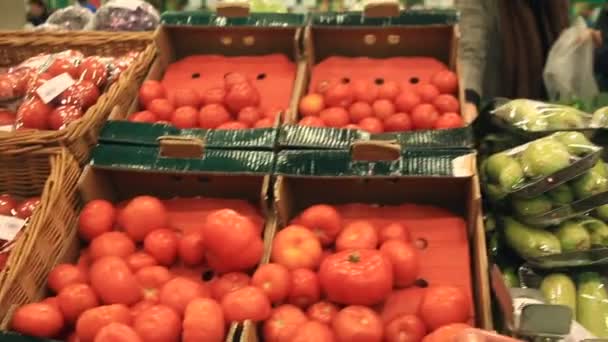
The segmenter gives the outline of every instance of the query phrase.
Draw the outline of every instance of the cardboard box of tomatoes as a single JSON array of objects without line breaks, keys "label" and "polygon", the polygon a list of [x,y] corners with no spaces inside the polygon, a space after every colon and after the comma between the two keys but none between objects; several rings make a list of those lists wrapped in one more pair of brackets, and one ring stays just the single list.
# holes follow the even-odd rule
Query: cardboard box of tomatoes
[{"label": "cardboard box of tomatoes", "polygon": [[442,148],[450,147],[473,148],[473,135],[469,125],[476,117],[467,111],[463,111],[465,86],[462,82],[458,62],[458,14],[453,11],[408,11],[392,17],[377,17],[365,11],[356,13],[313,14],[302,38],[310,72],[307,78],[302,98],[290,108],[278,140],[281,148],[321,148],[334,149],[347,148],[355,141],[395,141],[402,145]]},{"label": "cardboard box of tomatoes", "polygon": [[155,145],[157,136],[166,135],[177,136],[181,135],[196,136],[204,140],[207,147],[216,148],[253,149],[273,149],[276,143],[276,128],[281,116],[298,96],[298,86],[303,78],[306,65],[302,59],[299,43],[305,16],[292,14],[255,14],[233,17],[224,14],[179,12],[163,14],[163,24],[157,35],[160,52],[139,90],[139,97],[127,107],[117,109],[100,136],[100,141],[113,142],[117,141],[148,145]]}]

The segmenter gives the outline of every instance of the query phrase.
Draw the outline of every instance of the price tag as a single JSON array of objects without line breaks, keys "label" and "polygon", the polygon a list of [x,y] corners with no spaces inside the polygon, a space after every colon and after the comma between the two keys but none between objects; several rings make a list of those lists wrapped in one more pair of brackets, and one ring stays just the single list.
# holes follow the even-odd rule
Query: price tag
[{"label": "price tag", "polygon": [[7,216],[0,215],[0,239],[8,241],[9,243],[15,238],[18,233],[24,226],[26,221],[17,217]]},{"label": "price tag", "polygon": [[14,130],[14,126],[12,125],[0,125],[0,132],[12,132]]},{"label": "price tag", "polygon": [[45,104],[50,102],[60,94],[75,83],[75,81],[67,72],[59,75],[47,81],[43,84],[37,88],[36,92]]},{"label": "price tag", "polygon": [[139,2],[131,0],[113,0],[109,5],[116,8],[122,8],[127,9],[133,11],[137,10],[139,7]]}]

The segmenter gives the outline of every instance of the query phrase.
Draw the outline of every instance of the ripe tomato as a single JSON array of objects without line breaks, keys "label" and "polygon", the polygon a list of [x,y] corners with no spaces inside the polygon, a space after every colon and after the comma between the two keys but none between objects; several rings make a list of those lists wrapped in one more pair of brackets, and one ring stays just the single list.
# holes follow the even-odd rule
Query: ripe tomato
[{"label": "ripe tomato", "polygon": [[361,129],[358,125],[354,124],[349,124],[343,127],[346,129],[357,130]]},{"label": "ripe tomato", "polygon": [[402,315],[392,320],[385,328],[385,342],[420,342],[426,334],[426,327],[420,318],[415,315]]},{"label": "ripe tomato", "polygon": [[412,122],[415,129],[421,130],[434,128],[437,121],[439,117],[439,113],[433,105],[424,103],[426,104],[421,104],[415,107],[411,115]]},{"label": "ripe tomato", "polygon": [[316,93],[318,93],[324,95],[327,91],[328,89],[341,82],[338,78],[329,78],[331,79],[322,80],[317,83],[314,88]]},{"label": "ripe tomato", "polygon": [[359,125],[360,129],[364,130],[370,133],[375,134],[382,133],[384,130],[383,124],[381,120],[375,117],[368,117],[370,118],[366,118],[359,122]]},{"label": "ripe tomato", "polygon": [[438,96],[434,99],[433,104],[439,111],[443,113],[450,112],[459,112],[460,106],[458,99],[452,95],[448,94],[443,94]]},{"label": "ripe tomato", "polygon": [[226,106],[231,112],[236,114],[241,110],[246,107],[257,107],[260,102],[260,95],[258,91],[254,86],[249,83],[239,83],[232,86],[228,89],[224,99]]},{"label": "ripe tomato", "polygon": [[229,121],[227,122],[222,124],[215,129],[222,130],[234,130],[247,129],[248,127],[247,125],[241,122],[237,121]]},{"label": "ripe tomato", "polygon": [[199,108],[201,104],[201,100],[199,95],[194,89],[186,88],[180,89],[175,89],[170,99],[173,104],[175,108],[184,107],[194,107],[195,109]]},{"label": "ripe tomato", "polygon": [[297,307],[292,305],[286,304],[277,307],[273,309],[269,318],[264,322],[263,329],[263,334],[265,342],[289,342],[293,338],[296,331],[300,326],[307,322],[307,316]]},{"label": "ripe tomato", "polygon": [[77,69],[78,78],[81,80],[86,80],[91,82],[97,86],[97,87],[101,87],[105,83],[107,79],[108,71],[106,64],[101,61],[98,57],[87,57],[82,60]]},{"label": "ripe tomato", "polygon": [[228,90],[234,86],[235,85],[242,83],[250,83],[250,79],[245,75],[241,73],[237,72],[230,72],[224,75],[224,81],[225,89]]},{"label": "ripe tomato", "polygon": [[274,127],[274,122],[272,119],[268,118],[263,118],[254,123],[253,128],[269,128]]},{"label": "ripe tomato", "polygon": [[160,295],[160,303],[168,306],[172,308],[181,315],[183,314],[189,302],[196,298],[206,298],[210,296],[209,291],[202,283],[183,277],[176,277],[169,281],[161,288]]},{"label": "ripe tomato", "polygon": [[26,87],[27,89],[27,93],[32,94],[43,84],[47,81],[54,77],[50,73],[44,72],[45,73],[36,74],[34,75],[30,78]]},{"label": "ripe tomato", "polygon": [[385,81],[384,83],[379,86],[378,97],[378,99],[385,99],[393,101],[399,94],[401,90],[399,85],[397,82],[391,81]]},{"label": "ripe tomato", "polygon": [[42,303],[52,305],[58,308],[59,308],[59,302],[56,296],[51,296],[53,297],[48,297],[41,301],[39,302]]},{"label": "ripe tomato", "polygon": [[308,342],[312,341],[319,342],[337,342],[333,332],[330,328],[323,324],[315,321],[308,321],[300,326],[296,331],[293,338],[289,342]]},{"label": "ripe tomato", "polygon": [[406,242],[410,242],[411,238],[409,230],[403,225],[399,223],[391,223],[381,228],[378,235],[379,239],[379,243],[381,244],[389,240],[400,240]]},{"label": "ripe tomato", "polygon": [[340,304],[355,305],[373,305],[383,301],[392,289],[393,281],[392,266],[389,259],[379,251],[362,249],[343,251],[327,256],[321,265],[319,272],[319,276],[321,287],[329,300]]},{"label": "ripe tomato", "polygon": [[283,107],[269,107],[271,108],[266,108],[263,112],[263,117],[266,118],[271,119],[274,123],[277,118],[277,117],[281,118],[283,113],[286,111]]},{"label": "ripe tomato", "polygon": [[57,297],[58,305],[66,320],[66,321],[74,323],[83,312],[91,308],[98,306],[99,302],[95,293],[89,285],[78,283],[76,284],[72,284],[65,287],[58,293]]},{"label": "ripe tomato", "polygon": [[299,112],[301,116],[318,116],[321,111],[325,108],[324,97],[320,94],[312,93],[307,95],[306,95],[300,100],[299,105]]},{"label": "ripe tomato", "polygon": [[160,98],[165,98],[166,94],[163,85],[159,81],[151,80],[145,80],[139,90],[139,102],[141,107],[145,108],[149,102],[155,99]]},{"label": "ripe tomato", "polygon": [[146,310],[149,308],[158,304],[157,301],[145,300],[143,300],[134,305],[130,308],[131,315],[134,321],[144,310]]},{"label": "ripe tomato", "polygon": [[23,201],[19,204],[15,210],[15,216],[20,217],[18,218],[26,219],[32,216],[36,208],[37,208],[40,203],[40,197],[32,197]]},{"label": "ripe tomato", "polygon": [[316,236],[308,229],[302,226],[294,225],[290,225],[277,233],[273,241],[271,256],[272,261],[282,265],[291,270],[298,268],[316,269],[319,264],[322,252],[321,244]]},{"label": "ripe tomato", "polygon": [[191,266],[195,266],[201,264],[204,260],[204,256],[205,252],[203,235],[197,231],[191,231],[185,233],[180,239],[178,245],[178,255],[180,260],[185,264]]},{"label": "ripe tomato", "polygon": [[326,126],[338,128],[347,125],[350,121],[348,113],[344,108],[338,107],[331,107],[321,111],[319,114],[320,119],[323,121]]},{"label": "ripe tomato", "polygon": [[288,297],[288,302],[301,308],[305,309],[320,299],[320,288],[318,276],[315,272],[305,268],[291,270],[291,276],[290,289]]},{"label": "ripe tomato", "polygon": [[241,215],[235,211],[230,209],[223,209],[212,212],[208,215],[204,221],[202,230],[207,250],[220,257],[235,258],[234,251],[241,251],[247,248],[252,241],[257,237],[256,229],[253,223],[248,217]]},{"label": "ripe tomato", "polygon": [[221,306],[215,300],[204,298],[196,298],[189,303],[186,308],[183,321],[182,342],[220,342],[224,341],[225,330],[226,324]]},{"label": "ripe tomato", "polygon": [[141,298],[141,289],[135,277],[124,260],[115,256],[105,256],[96,260],[91,267],[90,272],[90,283],[92,287],[99,296],[102,302],[106,304],[122,304],[131,305],[137,303]]},{"label": "ripe tomato", "polygon": [[465,292],[461,288],[450,286],[432,286],[427,289],[420,305],[420,317],[431,331],[448,324],[453,323],[464,323],[470,318],[471,312],[470,303]]},{"label": "ripe tomato", "polygon": [[399,94],[395,100],[395,105],[397,110],[401,112],[407,113],[411,113],[414,108],[422,102],[421,98],[418,94],[412,91],[404,90]]},{"label": "ripe tomato", "polygon": [[455,323],[443,326],[434,331],[423,339],[422,342],[435,342],[452,341],[456,339],[464,330],[472,328],[468,324],[458,323]]},{"label": "ripe tomato", "polygon": [[350,117],[351,122],[358,123],[362,120],[369,117],[373,116],[373,110],[370,104],[366,102],[359,101],[354,103],[349,107],[349,111]]},{"label": "ripe tomato", "polygon": [[313,116],[308,116],[301,119],[298,123],[299,125],[311,127],[326,127],[325,123],[319,117]]},{"label": "ripe tomato", "polygon": [[145,300],[153,302],[158,302],[160,294],[159,295],[160,290],[172,277],[168,269],[162,266],[149,266],[139,269],[135,275],[139,284],[142,288],[142,293]]},{"label": "ripe tomato", "polygon": [[128,121],[135,122],[151,123],[155,123],[158,119],[156,115],[150,111],[146,110],[143,111],[135,112],[128,117]]},{"label": "ripe tomato", "polygon": [[443,114],[435,123],[434,128],[439,129],[444,129],[459,128],[464,127],[464,122],[461,116],[456,113],[452,113],[448,112]]},{"label": "ripe tomato", "polygon": [[17,206],[17,202],[11,195],[7,194],[0,194],[0,215],[8,216],[12,216],[13,211]]},{"label": "ripe tomato", "polygon": [[214,87],[216,88],[211,88],[206,90],[201,96],[201,100],[203,105],[216,104],[221,104],[223,103],[226,92],[224,88],[222,87]]},{"label": "ripe tomato", "polygon": [[113,225],[116,218],[116,211],[112,203],[102,199],[91,201],[85,205],[80,214],[79,219],[79,234],[84,240],[89,241],[104,233],[109,232],[113,229]]},{"label": "ripe tomato", "polygon": [[432,77],[431,82],[434,86],[436,86],[439,91],[444,94],[455,94],[458,88],[458,79],[455,73],[451,71],[447,70],[443,70],[438,72]]},{"label": "ripe tomato", "polygon": [[12,329],[20,333],[27,335],[45,338],[52,338],[57,336],[63,328],[64,324],[63,316],[57,307],[51,304],[39,303],[32,303],[30,304],[26,304],[18,308],[14,313],[11,324]]},{"label": "ripe tomato", "polygon": [[25,128],[39,129],[43,130],[48,128],[48,117],[53,109],[50,105],[44,103],[43,101],[36,97],[32,97],[21,104],[17,111],[17,120]]},{"label": "ripe tomato", "polygon": [[179,240],[177,235],[173,230],[167,229],[158,229],[149,233],[144,240],[144,250],[158,261],[162,265],[168,266],[174,263],[177,257],[177,251]]},{"label": "ripe tomato", "polygon": [[143,241],[146,235],[153,230],[167,227],[169,223],[169,218],[167,210],[161,201],[155,197],[147,196],[139,196],[132,199],[120,212],[118,218],[118,223],[133,240],[138,241]]},{"label": "ripe tomato", "polygon": [[78,69],[70,60],[63,58],[56,58],[51,64],[45,71],[53,76],[56,76],[67,72],[71,77],[75,79],[79,77]]},{"label": "ripe tomato", "polygon": [[179,342],[181,333],[181,317],[172,309],[163,305],[155,305],[142,311],[134,320],[133,328],[138,335],[146,342]]},{"label": "ripe tomato", "polygon": [[396,287],[407,287],[413,285],[418,276],[420,267],[419,264],[419,258],[415,248],[410,244],[406,242],[397,240],[390,240],[383,243],[379,250],[383,253],[390,259],[393,270],[394,283]]},{"label": "ripe tomato", "polygon": [[419,84],[414,88],[416,92],[420,97],[423,103],[433,103],[436,97],[440,95],[440,93],[438,89],[433,85],[429,83],[422,83],[420,84]]},{"label": "ripe tomato", "polygon": [[412,122],[409,115],[404,113],[397,113],[389,117],[384,120],[384,128],[386,132],[393,132],[408,131],[413,128]]},{"label": "ripe tomato", "polygon": [[180,128],[195,128],[198,124],[198,111],[195,107],[189,106],[184,106],[180,107],[177,107],[173,113],[171,118],[171,122],[175,127]]},{"label": "ripe tomato", "polygon": [[325,103],[326,107],[337,107],[348,108],[354,99],[352,90],[350,84],[346,83],[338,83],[331,86],[325,91],[324,96]]},{"label": "ripe tomato", "polygon": [[322,301],[314,304],[308,308],[307,313],[308,317],[312,320],[315,320],[319,322],[324,324],[331,325],[333,321],[339,310],[338,307],[331,303],[326,301]]},{"label": "ripe tomato", "polygon": [[221,274],[221,273],[245,271],[259,264],[264,252],[264,244],[261,238],[257,236],[255,236],[247,247],[240,253],[230,258],[226,256],[219,256],[211,252],[206,253],[207,264],[215,271]]},{"label": "ripe tomato", "polygon": [[390,100],[384,99],[379,99],[375,101],[374,101],[372,105],[372,107],[375,117],[376,117],[381,120],[384,120],[391,116],[395,113],[395,108],[394,104]]},{"label": "ripe tomato", "polygon": [[254,107],[245,107],[239,111],[237,118],[238,121],[248,126],[249,127],[253,126],[262,116],[262,114],[258,108]]},{"label": "ripe tomato", "polygon": [[150,101],[146,107],[146,109],[155,114],[157,120],[170,121],[172,117],[175,110],[175,106],[167,99],[163,98],[157,98]]},{"label": "ripe tomato", "polygon": [[373,103],[377,99],[379,91],[378,86],[372,82],[363,80],[356,80],[352,83],[351,87],[353,91],[354,101],[360,101],[366,103]]},{"label": "ripe tomato", "polygon": [[250,285],[250,278],[247,274],[239,272],[230,272],[232,273],[227,273],[216,279],[211,283],[211,293],[213,298],[219,301],[228,293],[232,292]]},{"label": "ripe tomato", "polygon": [[59,264],[50,271],[47,281],[47,286],[56,293],[58,293],[67,286],[72,284],[85,283],[87,282],[87,278],[86,274],[82,272],[79,268],[73,265],[69,264]]},{"label": "ripe tomato", "polygon": [[332,322],[332,327],[338,342],[382,342],[383,334],[383,325],[377,314],[372,310],[364,306],[353,305],[340,310]]},{"label": "ripe tomato", "polygon": [[288,269],[282,265],[274,263],[270,263],[259,266],[253,275],[251,281],[251,285],[258,287],[266,294],[272,303],[280,303],[286,298],[290,290],[290,275]]},{"label": "ripe tomato", "polygon": [[210,129],[214,129],[223,124],[231,120],[231,115],[222,104],[212,103],[213,104],[208,104],[201,109],[198,117],[199,127],[204,128]]},{"label": "ripe tomato", "polygon": [[378,244],[378,236],[376,228],[369,222],[364,220],[358,220],[360,221],[355,221],[347,225],[341,232],[336,240],[336,251],[341,251],[351,249],[375,249]]},{"label": "ripe tomato", "polygon": [[133,272],[136,272],[142,268],[150,266],[154,266],[158,264],[157,260],[149,254],[144,252],[136,252],[125,258],[128,265]]},{"label": "ripe tomato", "polygon": [[110,323],[100,329],[95,337],[94,342],[144,342],[138,335],[130,326],[120,323]]},{"label": "ripe tomato", "polygon": [[225,315],[226,320],[241,322],[247,320],[251,320],[255,322],[263,321],[269,318],[271,311],[271,305],[268,298],[261,289],[252,286],[248,286],[229,293],[225,295],[221,301],[221,305]]},{"label": "ripe tomato", "polygon": [[2,109],[0,109],[0,126],[13,126],[16,120],[16,114],[13,112],[8,110]]},{"label": "ripe tomato", "polygon": [[330,205],[322,204],[318,204],[310,207],[305,210],[296,218],[295,223],[303,226],[314,232],[319,238],[323,245],[328,245],[334,242],[335,239],[340,232],[342,227],[342,218],[336,209]]},{"label": "ripe tomato", "polygon": [[113,305],[108,305],[100,306],[87,310],[81,314],[76,323],[76,332],[80,342],[93,342],[96,335],[102,328],[114,322],[129,325],[131,324],[132,320],[131,314],[127,306],[120,304]]},{"label": "ripe tomato", "polygon": [[82,249],[80,253],[79,257],[77,261],[76,266],[83,274],[87,275],[92,261],[88,249]]},{"label": "ripe tomato", "polygon": [[91,82],[86,80],[82,80],[77,82],[73,85],[68,88],[62,93],[58,97],[58,102],[62,105],[72,105],[81,106],[84,111],[96,103],[100,95],[99,89]]},{"label": "ripe tomato", "polygon": [[127,257],[135,252],[135,244],[125,233],[116,231],[111,231],[102,234],[92,240],[89,248],[90,254],[93,260],[106,256],[117,256],[123,258]]},{"label": "ripe tomato", "polygon": [[68,124],[81,118],[83,113],[79,106],[71,105],[66,105],[64,106],[60,106],[56,108],[49,114],[47,119],[48,121],[47,125],[50,129],[55,130],[59,130],[65,128],[67,124]]},{"label": "ripe tomato", "polygon": [[419,310],[422,299],[426,291],[426,288],[414,287],[400,290],[396,290],[391,293],[386,300],[382,309],[381,314],[382,320],[387,324],[397,317],[404,315],[418,315]]}]

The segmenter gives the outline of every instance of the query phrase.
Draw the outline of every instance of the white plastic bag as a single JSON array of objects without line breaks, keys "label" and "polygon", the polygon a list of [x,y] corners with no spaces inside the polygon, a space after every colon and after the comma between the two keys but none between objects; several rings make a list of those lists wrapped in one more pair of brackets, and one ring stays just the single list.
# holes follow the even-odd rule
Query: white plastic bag
[{"label": "white plastic bag", "polygon": [[543,76],[545,85],[550,99],[555,100],[566,98],[590,99],[597,95],[599,91],[593,72],[594,60],[594,50],[593,39],[588,39],[588,28],[583,18],[578,17],[571,27],[563,31],[550,50],[544,70]]}]

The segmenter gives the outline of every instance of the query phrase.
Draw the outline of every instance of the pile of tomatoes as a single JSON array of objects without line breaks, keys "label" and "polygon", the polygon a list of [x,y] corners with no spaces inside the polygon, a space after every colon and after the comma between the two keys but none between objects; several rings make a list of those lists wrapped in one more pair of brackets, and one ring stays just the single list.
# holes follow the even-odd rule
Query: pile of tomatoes
[{"label": "pile of tomatoes", "polygon": [[[40,202],[40,197],[33,197],[20,201],[14,196],[4,193],[6,194],[0,194],[0,221],[2,216],[15,217],[25,220],[31,216]],[[10,241],[0,238],[0,269],[1,271],[4,267],[8,258],[9,252],[12,246],[12,242],[16,240],[20,232],[18,232],[14,239]],[[0,230],[4,228],[0,225]]]},{"label": "pile of tomatoes", "polygon": [[170,124],[178,128],[229,129],[272,128],[280,109],[264,110],[260,108],[260,93],[252,81],[243,74],[233,72],[225,75],[223,85],[205,90],[199,93],[197,89],[187,88],[175,89],[170,96],[160,81],[146,80],[142,85],[139,92],[139,100],[140,106],[143,110],[130,115],[129,120],[136,122],[159,123]]},{"label": "pile of tomatoes", "polygon": [[316,127],[325,127],[359,129],[372,133],[397,132],[416,130],[445,129],[464,127],[464,123],[460,114],[460,105],[456,95],[458,88],[458,80],[456,74],[448,70],[443,70],[436,73],[429,82],[422,82],[409,86],[401,86],[398,82],[385,80],[380,84],[370,80],[333,79],[319,82],[315,86],[315,92],[310,93],[302,98],[299,103],[300,125]]}]

